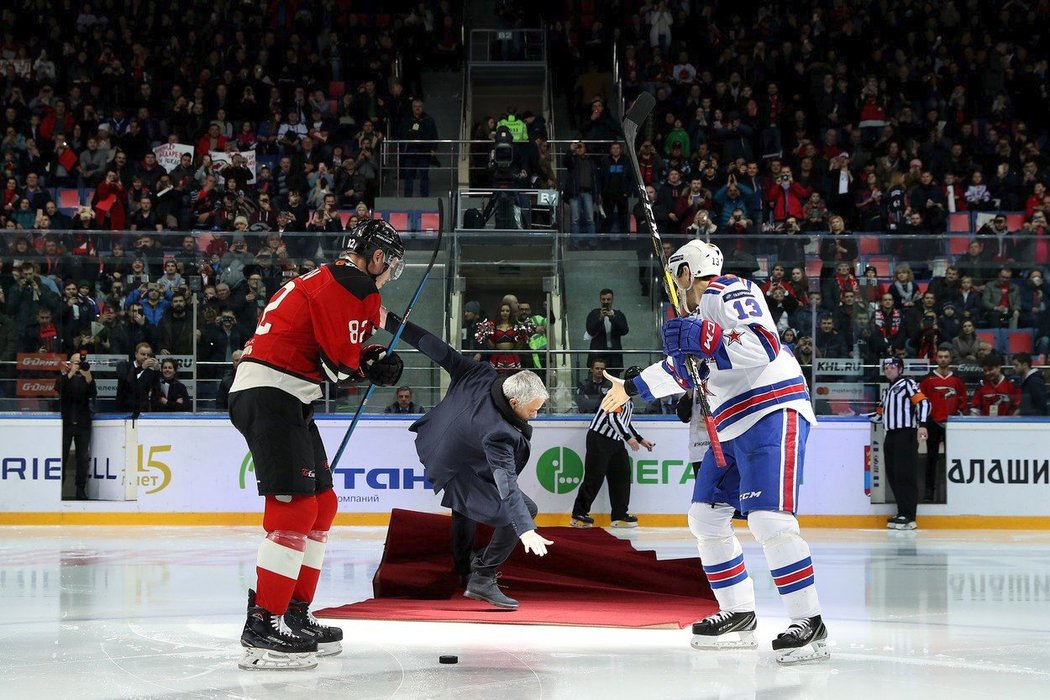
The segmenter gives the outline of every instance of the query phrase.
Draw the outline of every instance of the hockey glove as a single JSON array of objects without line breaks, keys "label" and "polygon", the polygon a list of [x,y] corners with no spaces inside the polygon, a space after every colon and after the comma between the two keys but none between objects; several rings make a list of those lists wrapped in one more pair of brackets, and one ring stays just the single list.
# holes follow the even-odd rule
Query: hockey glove
[{"label": "hockey glove", "polygon": [[721,343],[722,335],[722,329],[718,324],[694,317],[684,317],[667,320],[664,324],[662,330],[664,351],[667,355],[678,356],[689,354],[697,355],[711,358]]},{"label": "hockey glove", "polygon": [[676,413],[680,421],[684,423],[689,423],[691,420],[693,409],[693,396],[686,392],[678,401],[676,408]]},{"label": "hockey glove", "polygon": [[371,344],[362,349],[360,359],[361,369],[364,374],[373,384],[384,387],[395,386],[400,378],[404,367],[402,358],[395,353],[388,354],[385,346],[377,344]]}]

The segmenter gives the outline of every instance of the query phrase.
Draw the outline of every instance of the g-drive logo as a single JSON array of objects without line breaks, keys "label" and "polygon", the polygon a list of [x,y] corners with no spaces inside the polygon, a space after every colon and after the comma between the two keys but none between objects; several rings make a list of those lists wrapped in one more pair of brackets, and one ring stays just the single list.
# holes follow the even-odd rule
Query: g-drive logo
[{"label": "g-drive logo", "polygon": [[556,447],[546,450],[538,459],[536,469],[537,478],[540,484],[548,491],[555,494],[564,494],[575,490],[581,482],[584,474],[584,465],[579,455],[569,448],[561,447]]}]

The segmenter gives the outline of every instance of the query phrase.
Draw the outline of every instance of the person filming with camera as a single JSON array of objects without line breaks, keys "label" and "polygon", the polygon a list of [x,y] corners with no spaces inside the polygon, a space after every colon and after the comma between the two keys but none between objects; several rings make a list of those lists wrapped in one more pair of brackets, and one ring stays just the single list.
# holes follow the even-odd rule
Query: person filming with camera
[{"label": "person filming with camera", "polygon": [[116,400],[118,411],[131,411],[133,420],[143,411],[149,412],[155,400],[155,395],[159,390],[160,363],[155,357],[152,346],[146,342],[139,342],[135,348],[132,362],[123,361],[117,365],[117,385]]},{"label": "person filming with camera", "polygon": [[56,380],[55,389],[59,397],[62,420],[62,451],[63,465],[69,453],[71,445],[75,445],[75,472],[76,500],[84,500],[88,498],[86,490],[90,452],[92,413],[91,402],[97,395],[97,387],[84,353],[76,351],[70,355],[68,360],[61,365],[60,374]]}]

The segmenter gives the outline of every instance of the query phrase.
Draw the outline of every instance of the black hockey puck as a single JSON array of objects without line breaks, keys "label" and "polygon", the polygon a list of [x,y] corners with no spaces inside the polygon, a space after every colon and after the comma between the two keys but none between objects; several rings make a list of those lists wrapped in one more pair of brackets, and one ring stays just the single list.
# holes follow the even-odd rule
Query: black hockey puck
[{"label": "black hockey puck", "polygon": [[440,655],[439,658],[439,663],[444,664],[458,664],[458,656],[454,655]]}]

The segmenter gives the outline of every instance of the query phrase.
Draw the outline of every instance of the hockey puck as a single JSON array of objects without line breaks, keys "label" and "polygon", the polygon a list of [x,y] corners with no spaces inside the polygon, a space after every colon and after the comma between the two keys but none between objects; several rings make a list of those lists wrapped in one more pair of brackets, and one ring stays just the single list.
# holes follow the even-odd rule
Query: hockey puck
[{"label": "hockey puck", "polygon": [[440,655],[439,658],[439,663],[444,664],[458,664],[458,656],[454,655]]}]

